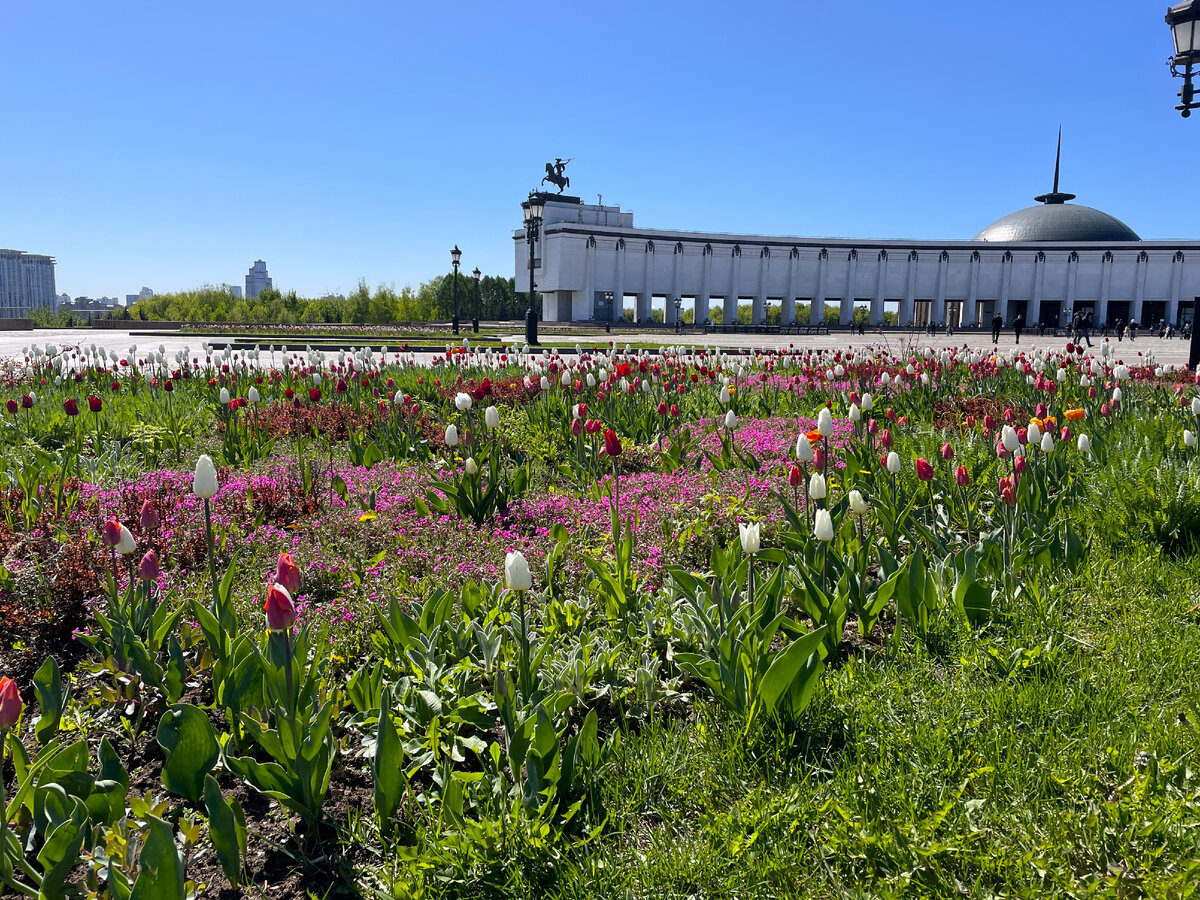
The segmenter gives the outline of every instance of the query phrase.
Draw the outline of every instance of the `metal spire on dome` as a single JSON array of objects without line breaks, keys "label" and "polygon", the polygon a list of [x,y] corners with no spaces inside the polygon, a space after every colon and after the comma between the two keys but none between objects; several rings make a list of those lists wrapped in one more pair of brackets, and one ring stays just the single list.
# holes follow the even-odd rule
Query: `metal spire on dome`
[{"label": "metal spire on dome", "polygon": [[1068,201],[1075,199],[1077,195],[1059,192],[1061,153],[1061,136],[1062,130],[1060,125],[1058,137],[1053,188],[1052,192],[1034,197],[1035,201],[1047,204],[1063,204]]}]

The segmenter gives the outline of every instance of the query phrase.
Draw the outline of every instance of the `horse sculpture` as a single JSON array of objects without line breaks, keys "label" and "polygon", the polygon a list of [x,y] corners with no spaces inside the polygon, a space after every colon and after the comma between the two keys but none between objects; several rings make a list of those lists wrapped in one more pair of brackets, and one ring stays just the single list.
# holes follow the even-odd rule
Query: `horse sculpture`
[{"label": "horse sculpture", "polygon": [[563,174],[566,166],[571,160],[564,161],[560,158],[551,163],[549,162],[545,164],[546,173],[541,182],[541,186],[548,182],[556,186],[560,195],[565,188],[570,186],[570,181],[568,177]]}]

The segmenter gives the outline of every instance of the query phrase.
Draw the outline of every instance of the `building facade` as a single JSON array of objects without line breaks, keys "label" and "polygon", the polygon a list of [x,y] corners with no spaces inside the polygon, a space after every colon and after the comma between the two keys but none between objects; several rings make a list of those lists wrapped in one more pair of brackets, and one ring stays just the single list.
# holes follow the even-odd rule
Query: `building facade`
[{"label": "building facade", "polygon": [[273,287],[273,282],[267,273],[266,263],[262,260],[256,260],[254,264],[250,269],[245,279],[245,298],[255,298],[262,290]]},{"label": "building facade", "polygon": [[[1096,325],[1135,321],[1144,327],[1189,322],[1200,293],[1200,241],[1143,241],[1122,222],[1096,209],[1066,202],[1075,196],[1057,192],[1057,176],[1054,191],[1036,198],[1041,204],[1005,216],[968,241],[823,239],[635,228],[632,215],[616,207],[586,204],[574,197],[546,194],[541,235],[534,252],[534,280],[543,297],[543,318],[548,321],[620,321],[628,304],[639,321],[648,322],[654,309],[663,310],[665,323],[675,323],[677,298],[681,314],[691,311],[697,324],[713,320],[737,322],[739,306],[749,306],[751,323],[765,323],[769,307],[777,307],[785,325],[804,315],[804,325],[825,323],[827,308],[837,309],[837,322],[849,326],[860,307],[870,324],[988,326],[998,312],[1007,326],[1020,314],[1027,325],[1061,326],[1077,312],[1091,312]],[[513,234],[517,292],[529,289],[529,252],[523,228]]]},{"label": "building facade", "polygon": [[0,318],[28,318],[35,309],[56,310],[57,298],[55,283],[55,259],[49,256],[30,254],[14,250],[0,249]]}]

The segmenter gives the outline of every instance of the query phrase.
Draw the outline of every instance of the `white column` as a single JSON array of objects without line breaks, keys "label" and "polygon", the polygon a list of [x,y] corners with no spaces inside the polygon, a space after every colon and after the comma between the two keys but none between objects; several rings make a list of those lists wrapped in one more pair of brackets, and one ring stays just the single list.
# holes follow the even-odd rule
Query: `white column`
[{"label": "white column", "polygon": [[589,235],[585,242],[585,249],[583,303],[580,309],[572,311],[572,318],[579,317],[585,319],[595,319],[595,284],[596,242],[594,236]]},{"label": "white column", "polygon": [[[676,243],[673,254],[671,289],[670,295],[666,298],[664,319],[667,324],[675,324],[676,316],[674,300],[681,296],[679,284],[680,273],[679,272],[683,254],[682,243]],[[682,307],[679,312],[682,314]]]},{"label": "white column", "polygon": [[839,325],[849,325],[853,320],[853,315],[855,294],[857,258],[857,250],[851,250],[848,256],[848,269],[846,287],[839,312]]},{"label": "white column", "polygon": [[770,258],[770,249],[764,246],[760,252],[759,275],[757,293],[755,297],[751,322],[756,325],[766,323],[766,288]]},{"label": "white column", "polygon": [[699,325],[708,320],[710,315],[711,291],[712,246],[707,243],[702,249],[701,282],[700,292],[696,300],[697,308],[694,314],[694,323]]},{"label": "white column", "polygon": [[612,322],[621,322],[623,315],[625,258],[625,242],[623,238],[619,238],[617,242],[615,282],[612,315]]},{"label": "white column", "polygon": [[1146,261],[1148,257],[1143,250],[1138,256],[1135,283],[1135,295],[1130,318],[1137,321],[1139,328],[1146,328],[1146,323],[1142,321],[1142,309],[1147,268]]},{"label": "white column", "polygon": [[1035,257],[1035,269],[1033,291],[1029,314],[1027,318],[1027,326],[1036,327],[1040,321],[1040,306],[1043,286],[1045,263],[1045,256],[1043,251],[1038,251]]},{"label": "white column", "polygon": [[797,281],[797,272],[799,264],[799,256],[798,249],[793,247],[789,253],[787,282],[785,295],[782,303],[781,320],[784,325],[792,325],[795,320],[795,288]]},{"label": "white column", "polygon": [[943,251],[939,254],[938,269],[936,283],[936,297],[931,314],[931,322],[941,328],[945,320],[945,294],[946,272],[948,261],[948,251]]},{"label": "white column", "polygon": [[739,245],[735,245],[731,253],[730,279],[729,288],[724,302],[723,319],[724,324],[737,324],[737,319],[740,276],[741,250]]},{"label": "white column", "polygon": [[1078,268],[1078,252],[1072,251],[1068,258],[1068,276],[1066,306],[1066,310],[1068,321],[1074,316],[1074,308],[1076,295],[1076,291]]},{"label": "white column", "polygon": [[887,251],[881,251],[878,257],[878,268],[875,295],[872,299],[869,320],[869,324],[874,327],[881,326],[883,322],[883,316],[886,287]]},{"label": "white column", "polygon": [[1102,272],[1098,314],[1095,323],[1098,327],[1106,327],[1108,320],[1108,306],[1110,297],[1113,259],[1111,252],[1106,251],[1102,258]]},{"label": "white column", "polygon": [[999,300],[1000,308],[1000,313],[1006,326],[1010,324],[1009,317],[1008,303],[1010,295],[1011,281],[1012,258],[1011,253],[1006,251],[1002,259],[1001,295]]},{"label": "white column", "polygon": [[647,241],[644,250],[642,290],[638,297],[636,315],[644,323],[650,321],[652,305],[652,283],[654,250],[652,242]]},{"label": "white column", "polygon": [[975,326],[978,318],[977,305],[979,270],[981,262],[978,251],[974,251],[971,256],[969,280],[969,289],[964,312],[964,320],[962,324],[966,327]]},{"label": "white column", "polygon": [[907,262],[905,298],[898,319],[899,324],[906,327],[912,325],[914,320],[914,312],[916,269],[918,262],[918,253],[914,250],[909,253]]},{"label": "white column", "polygon": [[819,326],[824,324],[824,313],[827,269],[828,265],[828,253],[826,249],[821,249],[818,264],[818,287],[810,309],[809,324],[813,326]]},{"label": "white column", "polygon": [[1179,306],[1184,257],[1182,251],[1177,251],[1173,257],[1172,263],[1171,286],[1166,319],[1168,323],[1174,325],[1179,323]]}]

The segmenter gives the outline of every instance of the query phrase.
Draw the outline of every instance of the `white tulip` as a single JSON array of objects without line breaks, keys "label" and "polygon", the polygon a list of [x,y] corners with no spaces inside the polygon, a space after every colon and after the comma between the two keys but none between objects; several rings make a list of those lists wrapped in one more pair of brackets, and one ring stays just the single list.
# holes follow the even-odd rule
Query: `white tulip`
[{"label": "white tulip", "polygon": [[1112,394],[1112,398],[1114,401],[1121,402],[1123,399],[1123,394],[1120,387],[1115,387]]},{"label": "white tulip", "polygon": [[1005,425],[1002,430],[1002,441],[1005,449],[1010,452],[1015,452],[1020,445],[1019,438],[1016,431],[1010,425]]},{"label": "white tulip", "polygon": [[732,409],[727,411],[724,420],[724,427],[728,430],[732,430],[736,428],[738,423],[737,417]]},{"label": "white tulip", "polygon": [[1195,415],[1200,416],[1200,397],[1195,397],[1191,402],[1191,412]]},{"label": "white tulip", "polygon": [[452,424],[447,427],[445,434],[445,442],[447,446],[452,447],[457,446],[459,439],[458,430],[456,425]]},{"label": "white tulip", "polygon": [[540,380],[539,385],[541,391],[545,392],[550,390],[550,383],[548,377],[542,376]]},{"label": "white tulip", "polygon": [[861,406],[861,410],[864,412],[870,412],[873,408],[873,397],[869,392],[863,395]]},{"label": "white tulip", "polygon": [[722,386],[719,396],[719,402],[723,405],[728,405],[731,401],[731,396],[727,386]]},{"label": "white tulip", "polygon": [[1183,433],[1183,440],[1186,447],[1195,447],[1197,444],[1197,439],[1195,434],[1189,430],[1185,430]]},{"label": "white tulip", "polygon": [[505,577],[507,589],[521,591],[532,589],[532,577],[530,569],[524,555],[519,551],[514,551],[506,554],[505,563]]},{"label": "white tulip", "polygon": [[1052,452],[1054,448],[1054,440],[1050,433],[1046,432],[1041,438],[1040,445],[1043,452],[1048,453]]},{"label": "white tulip", "polygon": [[869,510],[869,504],[862,495],[861,492],[856,489],[850,491],[847,496],[849,506],[852,512],[859,515],[866,514]]},{"label": "white tulip", "polygon": [[816,471],[811,477],[809,482],[808,491],[809,497],[814,500],[821,500],[826,498],[827,494],[827,482],[823,475]]},{"label": "white tulip", "polygon": [[887,456],[886,461],[886,468],[889,473],[894,475],[899,473],[901,468],[900,458],[896,451],[890,451]]},{"label": "white tulip", "polygon": [[313,387],[320,387],[322,382],[322,375],[319,373],[314,373],[311,379]]},{"label": "white tulip", "polygon": [[857,404],[852,403],[848,412],[848,419],[852,422],[857,422],[861,420],[861,413]]},{"label": "white tulip", "polygon": [[207,454],[202,454],[197,461],[194,473],[193,488],[193,493],[202,499],[208,499],[216,495],[219,489],[216,470],[212,460]]},{"label": "white tulip", "polygon": [[498,428],[500,424],[500,415],[497,406],[489,406],[485,412],[485,424],[487,428],[492,429]]},{"label": "white tulip", "polygon": [[475,476],[478,472],[478,467],[473,457],[469,457],[465,462],[464,469],[465,474],[469,476]]},{"label": "white tulip", "polygon": [[760,525],[757,523],[739,523],[740,538],[743,551],[748,555],[752,555],[760,551]]},{"label": "white tulip", "polygon": [[889,373],[885,372],[881,376],[880,380],[882,385],[886,387],[891,381],[891,377]]},{"label": "white tulip", "polygon": [[248,401],[253,404],[256,404],[260,402],[260,397],[259,393],[255,387],[251,386],[248,392]]},{"label": "white tulip", "polygon": [[1042,435],[1041,429],[1036,422],[1030,421],[1027,431],[1027,443],[1031,445],[1040,443]]},{"label": "white tulip", "polygon": [[404,401],[404,395],[403,390],[399,389],[394,393],[393,399],[393,403],[398,406],[403,405]]},{"label": "white tulip", "polygon": [[811,462],[814,458],[814,452],[806,434],[800,434],[797,440],[795,450],[795,454],[798,461],[805,462]]},{"label": "white tulip", "polygon": [[817,539],[828,542],[832,540],[834,536],[834,529],[829,511],[825,509],[818,509],[815,515],[814,526],[814,534]]},{"label": "white tulip", "polygon": [[219,402],[224,406],[228,406],[230,399],[230,395],[227,389],[223,387],[220,389],[219,396]]},{"label": "white tulip", "polygon": [[126,526],[120,525],[119,540],[114,549],[119,554],[126,556],[134,552],[136,548],[136,544],[130,531]]},{"label": "white tulip", "polygon": [[823,437],[830,437],[833,433],[833,419],[830,411],[827,407],[821,409],[818,415],[817,425],[817,429]]},{"label": "white tulip", "polygon": [[458,411],[463,412],[470,410],[473,404],[473,398],[468,394],[464,392],[458,392],[455,397],[455,406]]},{"label": "white tulip", "polygon": [[1082,433],[1078,436],[1077,443],[1077,449],[1082,453],[1090,454],[1091,450],[1090,440],[1087,434]]}]

